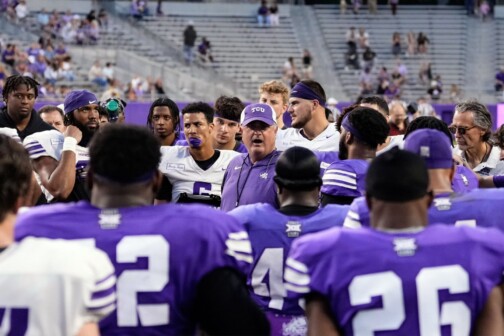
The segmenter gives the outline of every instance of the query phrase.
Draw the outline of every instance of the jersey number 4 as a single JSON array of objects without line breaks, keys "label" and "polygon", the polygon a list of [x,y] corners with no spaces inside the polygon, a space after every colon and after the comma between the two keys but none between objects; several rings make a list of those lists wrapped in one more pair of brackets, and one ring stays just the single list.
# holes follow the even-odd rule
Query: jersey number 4
[{"label": "jersey number 4", "polygon": [[[441,336],[441,326],[451,325],[452,335],[470,335],[471,311],[464,302],[458,301],[445,302],[440,305],[439,300],[439,290],[446,290],[451,294],[461,294],[470,292],[469,274],[461,266],[455,265],[425,268],[420,271],[415,279],[418,303],[418,317],[421,336]],[[392,271],[355,276],[350,284],[349,289],[350,302],[352,306],[370,304],[374,297],[381,297],[383,304],[382,308],[363,310],[358,312],[352,321],[353,332],[357,335],[371,336],[380,331],[391,331],[399,329],[405,320],[406,316],[402,281],[400,277]]]}]

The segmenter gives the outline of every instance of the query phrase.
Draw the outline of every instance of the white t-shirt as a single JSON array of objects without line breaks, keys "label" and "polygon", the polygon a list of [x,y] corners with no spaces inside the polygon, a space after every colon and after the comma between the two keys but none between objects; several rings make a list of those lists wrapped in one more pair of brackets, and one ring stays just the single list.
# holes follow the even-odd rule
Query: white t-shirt
[{"label": "white t-shirt", "polygon": [[397,146],[398,147],[401,149],[403,148],[404,139],[403,141],[404,135],[398,135],[396,136],[392,136],[391,135],[389,144],[385,147],[378,151],[376,153],[377,156],[384,153]]},{"label": "white t-shirt", "polygon": [[282,151],[294,146],[298,146],[307,148],[313,151],[338,151],[340,133],[336,129],[334,123],[330,123],[325,130],[312,140],[309,140],[301,134],[301,129],[292,128],[288,128],[284,130],[279,130],[276,137],[276,146],[277,150]]},{"label": "white t-shirt", "polygon": [[0,322],[0,335],[7,335],[14,329],[26,329],[25,335],[47,335],[58,336],[75,335],[84,324],[90,322],[97,322],[115,310],[116,294],[114,288],[116,280],[113,266],[105,253],[97,249],[83,246],[74,242],[29,237],[19,243],[13,244],[0,254],[0,307],[4,311],[3,318]]},{"label": "white t-shirt", "polygon": [[16,129],[7,127],[0,127],[0,134],[2,134],[12,138],[13,139],[17,142],[21,144],[22,142],[20,138]]},{"label": "white t-shirt", "polygon": [[159,168],[162,173],[167,177],[172,187],[172,202],[176,202],[182,192],[192,195],[221,195],[221,187],[225,171],[230,161],[241,153],[230,150],[220,150],[220,156],[212,166],[206,170],[201,169],[191,155],[188,146],[161,146],[161,152],[162,156]]}]

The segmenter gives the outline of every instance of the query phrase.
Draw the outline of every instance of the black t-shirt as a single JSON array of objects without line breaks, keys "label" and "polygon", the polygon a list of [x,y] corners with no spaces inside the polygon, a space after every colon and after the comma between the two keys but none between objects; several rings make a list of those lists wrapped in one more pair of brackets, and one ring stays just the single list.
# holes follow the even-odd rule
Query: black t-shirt
[{"label": "black t-shirt", "polygon": [[22,141],[26,137],[32,134],[43,131],[51,130],[55,130],[53,127],[43,121],[35,110],[32,110],[29,123],[24,130],[20,131],[18,130],[16,125],[7,112],[7,107],[0,108],[0,127],[5,127],[9,128],[16,129],[19,136]]},{"label": "black t-shirt", "polygon": [[319,209],[318,207],[305,206],[299,205],[286,205],[288,206],[281,207],[278,211],[285,215],[304,216],[308,215],[312,213],[313,213]]}]

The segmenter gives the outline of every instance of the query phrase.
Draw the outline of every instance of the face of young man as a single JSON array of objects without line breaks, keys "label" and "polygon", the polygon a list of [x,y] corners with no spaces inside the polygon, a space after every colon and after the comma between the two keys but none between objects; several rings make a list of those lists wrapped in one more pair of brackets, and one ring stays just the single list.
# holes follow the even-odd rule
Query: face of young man
[{"label": "face of young man", "polygon": [[287,110],[288,105],[283,99],[282,94],[278,93],[276,93],[262,92],[260,95],[259,102],[262,103],[270,105],[274,109],[276,116],[277,120],[282,117],[283,113]]},{"label": "face of young man", "polygon": [[212,132],[214,127],[214,123],[208,123],[204,114],[204,113],[199,112],[197,113],[186,113],[183,115],[184,131],[185,136],[191,147],[199,148],[208,146],[212,147],[213,145],[211,140],[212,138]]},{"label": "face of young man", "polygon": [[73,111],[74,116],[76,121],[86,128],[89,132],[93,133],[97,131],[99,127],[99,110],[98,112],[99,104],[90,104],[79,108]]},{"label": "face of young man", "polygon": [[168,106],[156,106],[153,110],[152,118],[151,123],[155,135],[162,139],[166,138],[174,133],[175,127],[173,119],[170,110]]},{"label": "face of young man", "polygon": [[213,134],[214,141],[220,146],[224,146],[231,142],[235,142],[234,141],[236,134],[239,130],[239,123],[228,119],[218,117],[214,117],[213,121],[214,125]]},{"label": "face of young man", "polygon": [[9,93],[7,98],[5,102],[7,107],[7,110],[9,114],[13,119],[18,120],[24,119],[29,117],[33,108],[36,99],[35,94],[35,90],[32,88],[28,89],[27,85],[21,84],[14,90]]}]

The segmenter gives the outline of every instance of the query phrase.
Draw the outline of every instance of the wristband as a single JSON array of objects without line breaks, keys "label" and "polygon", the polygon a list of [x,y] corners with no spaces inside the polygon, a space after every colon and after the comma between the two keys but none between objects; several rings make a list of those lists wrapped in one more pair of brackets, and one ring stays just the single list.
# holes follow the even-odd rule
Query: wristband
[{"label": "wristband", "polygon": [[496,188],[503,188],[504,186],[504,175],[496,175],[494,176],[493,177],[493,182]]},{"label": "wristband", "polygon": [[75,138],[71,137],[65,137],[63,144],[63,148],[62,151],[71,151],[77,154],[77,150],[76,152],[77,146],[77,141]]}]

